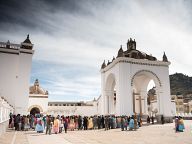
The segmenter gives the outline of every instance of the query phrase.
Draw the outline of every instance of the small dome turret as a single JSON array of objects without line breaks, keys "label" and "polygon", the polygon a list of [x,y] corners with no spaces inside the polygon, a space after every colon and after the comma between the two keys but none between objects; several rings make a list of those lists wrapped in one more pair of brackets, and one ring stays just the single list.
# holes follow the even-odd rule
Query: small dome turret
[{"label": "small dome turret", "polygon": [[29,38],[29,34],[28,33],[27,37],[23,43],[25,43],[32,44]]},{"label": "small dome turret", "polygon": [[26,39],[25,39],[23,43],[21,43],[21,48],[25,49],[29,49],[32,50],[33,46],[33,45],[30,40],[29,38],[29,34],[28,34]]}]

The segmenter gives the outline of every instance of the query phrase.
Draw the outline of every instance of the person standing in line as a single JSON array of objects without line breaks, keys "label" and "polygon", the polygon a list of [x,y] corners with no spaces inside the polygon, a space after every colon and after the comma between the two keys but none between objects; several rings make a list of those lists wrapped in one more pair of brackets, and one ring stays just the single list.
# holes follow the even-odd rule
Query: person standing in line
[{"label": "person standing in line", "polygon": [[46,116],[43,116],[42,121],[43,119],[44,129],[46,125]]},{"label": "person standing in line", "polygon": [[97,127],[97,116],[93,116],[92,120],[93,118],[93,129],[96,129]]},{"label": "person standing in line", "polygon": [[92,117],[89,117],[88,120],[88,128],[89,130],[93,129],[93,121]]},{"label": "person standing in line", "polygon": [[134,128],[134,118],[133,115],[130,119],[129,124],[129,130],[133,130]]},{"label": "person standing in line", "polygon": [[69,129],[71,129],[71,131],[74,131],[75,127],[75,123],[74,116],[71,116],[70,118]]},{"label": "person standing in line", "polygon": [[83,124],[84,130],[87,130],[88,120],[86,116],[84,116],[83,120]]},{"label": "person standing in line", "polygon": [[47,114],[46,121],[46,135],[49,131],[49,135],[51,135],[52,123],[51,124],[52,120],[51,122],[51,116],[50,115],[48,116]]},{"label": "person standing in line", "polygon": [[68,118],[66,117],[64,117],[64,122],[63,120],[64,124],[64,128],[66,134],[67,133],[68,123]]},{"label": "person standing in line", "polygon": [[181,117],[179,117],[178,124],[178,131],[180,132],[184,132],[185,127],[184,126],[183,118]]},{"label": "person standing in line", "polygon": [[81,130],[82,126],[82,119],[80,115],[79,115],[77,120],[78,122],[78,130]]},{"label": "person standing in line", "polygon": [[128,122],[128,117],[126,116],[125,115],[124,119],[125,121],[124,128],[127,132]]},{"label": "person standing in line", "polygon": [[152,124],[154,124],[154,119],[153,114],[151,118]]},{"label": "person standing in line", "polygon": [[176,132],[180,131],[178,129],[178,117],[175,117],[175,132]]},{"label": "person standing in line", "polygon": [[97,121],[98,129],[101,129],[101,118],[102,117],[98,116]]},{"label": "person standing in line", "polygon": [[102,114],[101,121],[101,127],[104,128],[105,128],[104,116]]},{"label": "person standing in line", "polygon": [[124,131],[125,121],[125,120],[124,116],[121,116],[121,131]]},{"label": "person standing in line", "polygon": [[35,129],[37,132],[38,133],[42,133],[44,129],[43,127],[43,123],[42,119],[38,113],[37,118],[37,123]]},{"label": "person standing in line", "polygon": [[59,133],[62,133],[62,129],[64,125],[63,126],[63,121],[62,116],[59,120]]},{"label": "person standing in line", "polygon": [[55,134],[59,133],[59,122],[58,117],[56,118],[55,116],[53,126],[53,130]]},{"label": "person standing in line", "polygon": [[164,124],[164,116],[162,114],[161,119],[161,123]]},{"label": "person standing in line", "polygon": [[137,116],[135,112],[134,119],[134,130],[137,130]]},{"label": "person standing in line", "polygon": [[24,117],[24,130],[27,131],[28,131],[29,127],[30,129],[29,119],[29,115],[25,116]]},{"label": "person standing in line", "polygon": [[105,130],[109,130],[109,117],[107,116],[106,115],[104,120],[105,126]]},{"label": "person standing in line", "polygon": [[147,123],[150,124],[150,119],[149,114],[147,118]]}]

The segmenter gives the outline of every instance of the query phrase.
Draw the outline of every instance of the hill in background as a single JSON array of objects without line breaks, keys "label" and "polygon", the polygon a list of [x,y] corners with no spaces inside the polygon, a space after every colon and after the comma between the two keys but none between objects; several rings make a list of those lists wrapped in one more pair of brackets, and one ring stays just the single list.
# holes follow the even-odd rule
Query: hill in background
[{"label": "hill in background", "polygon": [[192,97],[192,77],[190,77],[181,73],[176,73],[172,75],[170,75],[170,83],[171,95],[183,95],[185,99],[189,99],[187,98],[191,99]]}]

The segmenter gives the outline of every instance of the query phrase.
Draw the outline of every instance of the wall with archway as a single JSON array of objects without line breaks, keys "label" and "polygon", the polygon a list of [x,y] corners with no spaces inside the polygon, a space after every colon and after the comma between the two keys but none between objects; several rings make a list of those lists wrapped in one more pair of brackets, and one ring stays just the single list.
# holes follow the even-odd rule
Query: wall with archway
[{"label": "wall with archway", "polygon": [[169,68],[170,62],[156,61],[152,61],[140,59],[136,59],[125,57],[118,57],[110,64],[101,70],[101,88],[102,92],[101,99],[101,104],[100,104],[103,109],[101,112],[103,114],[107,114],[106,105],[106,99],[105,99],[108,94],[108,85],[110,88],[110,81],[107,79],[111,77],[110,75],[113,75],[116,85],[116,114],[119,115],[132,115],[133,113],[133,94],[134,90],[139,91],[142,95],[146,95],[147,93],[147,85],[151,79],[153,79],[156,85],[159,108],[159,114],[163,114],[163,115],[168,117],[172,116],[170,107],[171,103],[170,89],[169,74]]},{"label": "wall with archway", "polygon": [[34,107],[36,107],[40,109],[40,113],[46,114],[48,109],[48,96],[46,95],[34,94],[30,94],[29,96],[29,100],[28,113],[30,113],[31,109]]},{"label": "wall with archway", "polygon": [[31,105],[28,109],[29,114],[30,112],[33,108],[38,108],[40,111],[41,114],[43,112],[43,108],[41,106],[37,105],[32,105],[32,107]]},{"label": "wall with archway", "polygon": [[150,109],[152,109],[152,111],[156,111],[158,112],[154,113],[148,111],[149,109],[147,102],[147,96],[148,98],[147,92],[148,94],[147,88],[150,81],[153,80],[155,84],[156,90],[157,95],[159,93],[159,89],[162,85],[160,80],[158,76],[153,72],[148,70],[141,70],[137,72],[133,75],[133,76],[131,80],[131,85],[134,90],[133,95],[133,102],[134,100],[133,107],[133,112],[139,113],[147,115],[152,115],[160,113],[160,102],[158,98],[156,103],[155,101],[152,105],[151,103]]},{"label": "wall with archway", "polygon": [[116,104],[114,98],[115,91],[115,87],[116,83],[115,76],[113,73],[110,73],[106,79],[105,88],[105,98],[104,96],[105,102],[105,107],[106,113],[111,114],[116,114]]}]

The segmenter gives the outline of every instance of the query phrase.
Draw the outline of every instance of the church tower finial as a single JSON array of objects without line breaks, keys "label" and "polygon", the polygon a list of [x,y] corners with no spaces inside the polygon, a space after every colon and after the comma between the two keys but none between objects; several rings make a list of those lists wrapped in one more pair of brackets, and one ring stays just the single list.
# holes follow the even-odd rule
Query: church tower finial
[{"label": "church tower finial", "polygon": [[166,57],[165,51],[163,55],[163,60],[164,62],[168,62],[167,55]]},{"label": "church tower finial", "polygon": [[124,56],[124,52],[122,48],[122,45],[120,45],[120,49],[119,49],[117,57],[123,57]]},{"label": "church tower finial", "polygon": [[101,64],[101,69],[104,69],[106,66],[105,59],[102,65]]}]

